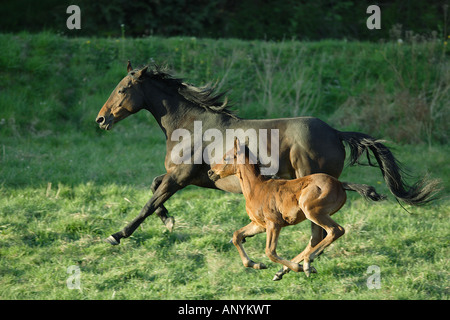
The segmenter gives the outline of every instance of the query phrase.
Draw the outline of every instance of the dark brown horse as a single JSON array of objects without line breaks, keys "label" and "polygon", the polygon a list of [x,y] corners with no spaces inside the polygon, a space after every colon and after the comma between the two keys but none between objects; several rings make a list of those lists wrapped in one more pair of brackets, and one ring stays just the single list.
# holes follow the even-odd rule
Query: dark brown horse
[{"label": "dark brown horse", "polygon": [[[179,190],[189,185],[211,188],[237,193],[241,192],[238,179],[232,176],[213,182],[208,177],[208,171],[211,167],[209,162],[202,159],[202,151],[208,148],[208,133],[221,133],[224,137],[231,129],[241,141],[252,140],[247,144],[254,144],[255,139],[264,144],[255,154],[263,150],[267,154],[276,154],[276,176],[287,179],[296,178],[315,173],[326,173],[338,179],[343,169],[345,158],[344,142],[350,146],[350,164],[356,164],[361,155],[373,153],[389,189],[397,199],[411,205],[419,205],[428,202],[435,190],[436,184],[422,180],[411,186],[405,184],[398,163],[388,148],[379,141],[363,133],[338,131],[315,117],[301,117],[285,119],[257,120],[241,119],[230,112],[222,94],[216,94],[211,87],[195,87],[171,76],[167,71],[157,67],[133,69],[128,62],[127,70],[128,74],[120,81],[98,114],[96,121],[102,129],[111,130],[116,123],[143,109],[150,111],[158,123],[166,138],[166,152],[165,163],[166,173],[154,179],[151,188],[154,194],[144,206],[138,216],[120,231],[110,236],[107,241],[114,245],[119,244],[121,238],[129,237],[148,216],[155,212],[170,230],[173,226],[173,218],[168,216],[163,203]],[[220,157],[229,149],[223,144],[221,152]],[[268,132],[277,133],[269,139]],[[194,138],[186,137],[185,133],[189,133]],[[312,228],[318,228],[312,223]]]},{"label": "dark brown horse", "polygon": [[[303,271],[308,276],[316,270],[311,267],[312,261],[327,247],[345,233],[344,229],[330,217],[346,203],[346,190],[355,191],[367,199],[375,201],[382,201],[385,197],[378,194],[372,186],[342,182],[327,174],[318,173],[291,180],[279,179],[271,179],[261,175],[259,163],[252,164],[250,160],[252,153],[245,145],[241,146],[240,142],[236,138],[234,148],[226,153],[222,162],[214,165],[208,173],[211,180],[215,181],[234,175],[239,179],[242,191],[246,200],[246,210],[251,221],[248,225],[236,231],[233,235],[233,242],[239,253],[244,266],[256,269],[266,269],[265,265],[261,263],[256,263],[249,259],[242,245],[243,239],[266,231],[266,255],[274,262],[282,264],[284,268],[277,273],[273,280],[280,280],[284,274],[291,270],[298,272]],[[322,239],[313,233],[309,244],[304,251],[291,260],[283,259],[277,255],[276,250],[280,233],[283,227],[297,224],[307,219],[312,223],[326,230],[327,236]],[[303,265],[298,264],[303,261]]]}]

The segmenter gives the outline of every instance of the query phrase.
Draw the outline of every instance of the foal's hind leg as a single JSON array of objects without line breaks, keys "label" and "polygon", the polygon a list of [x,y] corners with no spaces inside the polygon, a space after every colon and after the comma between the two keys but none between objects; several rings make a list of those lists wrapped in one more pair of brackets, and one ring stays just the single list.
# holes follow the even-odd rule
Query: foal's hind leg
[{"label": "foal's hind leg", "polygon": [[310,263],[328,246],[333,242],[343,235],[345,232],[344,228],[335,222],[329,215],[322,214],[308,214],[307,217],[310,220],[323,228],[327,231],[327,236],[315,246],[311,248],[304,253],[304,262],[303,266],[305,274],[309,277],[310,271]]},{"label": "foal's hind leg", "polygon": [[[311,223],[311,236],[310,241],[308,245],[301,253],[291,260],[292,262],[299,263],[304,259],[305,253],[322,241],[323,237],[324,230],[319,226],[312,222]],[[290,269],[288,267],[284,266],[283,268],[278,271],[275,275],[273,279],[273,281],[277,281],[282,279],[282,278],[285,274],[289,273]],[[316,269],[312,266],[310,269],[312,273],[317,273]]]},{"label": "foal's hind leg", "polygon": [[266,269],[267,267],[262,263],[256,263],[250,260],[243,247],[242,242],[245,237],[249,237],[265,231],[266,229],[252,222],[244,227],[236,231],[233,235],[232,243],[236,246],[238,251],[241,258],[242,262],[245,267],[250,267],[256,269]]}]

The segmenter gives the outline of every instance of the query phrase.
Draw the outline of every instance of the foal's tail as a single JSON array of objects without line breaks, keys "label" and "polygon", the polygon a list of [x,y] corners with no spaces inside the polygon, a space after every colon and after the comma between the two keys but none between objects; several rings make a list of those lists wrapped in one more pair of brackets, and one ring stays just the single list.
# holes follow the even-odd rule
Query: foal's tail
[{"label": "foal's tail", "polygon": [[380,201],[386,199],[386,196],[378,194],[375,189],[374,187],[368,185],[360,184],[356,184],[344,182],[341,182],[343,187],[345,190],[354,191],[358,192],[363,197],[368,200],[376,201]]},{"label": "foal's tail", "polygon": [[389,149],[379,141],[366,134],[354,132],[338,132],[339,138],[348,144],[351,152],[350,157],[350,165],[359,164],[359,157],[366,152],[368,160],[370,166],[377,166],[371,163],[369,155],[369,149],[375,157],[387,185],[392,194],[399,200],[411,205],[422,205],[436,199],[436,194],[440,189],[438,180],[429,180],[424,178],[412,185],[407,185],[401,175],[406,173],[401,168],[399,163]]}]

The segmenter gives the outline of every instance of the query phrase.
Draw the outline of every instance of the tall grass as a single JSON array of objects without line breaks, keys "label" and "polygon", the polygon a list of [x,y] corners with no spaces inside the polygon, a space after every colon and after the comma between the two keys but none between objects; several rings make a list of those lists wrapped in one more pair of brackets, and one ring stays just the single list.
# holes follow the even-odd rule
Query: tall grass
[{"label": "tall grass", "polygon": [[130,59],[134,66],[150,63],[168,64],[175,74],[194,84],[200,85],[209,82],[217,82],[219,90],[230,90],[229,99],[234,102],[238,116],[255,118],[309,115],[318,116],[341,129],[353,129],[407,143],[442,143],[447,141],[448,105],[449,97],[448,46],[436,38],[424,40],[406,40],[402,43],[368,43],[337,41],[303,42],[288,40],[280,42],[199,39],[195,38],[167,38],[151,37],[139,39],[127,39],[124,34],[118,39],[85,38],[69,39],[47,33],[35,34],[0,34],[1,110],[0,134],[20,134],[29,133],[43,135],[69,128],[95,133],[93,118],[115,85],[125,74],[126,59]]},{"label": "tall grass", "polygon": [[448,138],[448,132],[445,128],[445,123],[449,123],[450,107],[448,102],[450,98],[450,72],[446,49],[446,45],[442,46],[441,42],[435,38],[422,38],[416,35],[407,33],[406,39],[396,43],[389,43],[376,50],[375,55],[379,56],[390,74],[389,78],[382,77],[375,84],[368,84],[359,95],[350,97],[340,106],[340,110],[334,116],[343,126],[352,123],[366,123],[368,132],[379,132],[396,141],[411,143],[427,142],[430,146],[434,141],[444,143]]}]

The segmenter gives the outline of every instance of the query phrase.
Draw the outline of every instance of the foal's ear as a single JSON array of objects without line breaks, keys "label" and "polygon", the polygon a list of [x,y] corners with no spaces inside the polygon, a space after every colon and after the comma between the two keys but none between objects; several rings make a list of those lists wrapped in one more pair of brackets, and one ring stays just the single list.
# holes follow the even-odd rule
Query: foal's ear
[{"label": "foal's ear", "polygon": [[128,60],[127,67],[127,71],[128,73],[133,70],[132,66],[131,65],[130,60]]},{"label": "foal's ear", "polygon": [[240,142],[238,138],[236,136],[234,143],[234,149],[236,156],[239,153],[241,148],[240,147]]}]

